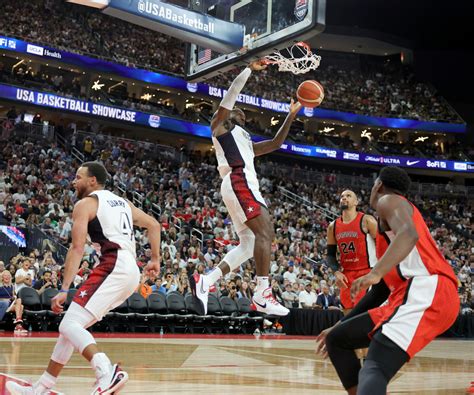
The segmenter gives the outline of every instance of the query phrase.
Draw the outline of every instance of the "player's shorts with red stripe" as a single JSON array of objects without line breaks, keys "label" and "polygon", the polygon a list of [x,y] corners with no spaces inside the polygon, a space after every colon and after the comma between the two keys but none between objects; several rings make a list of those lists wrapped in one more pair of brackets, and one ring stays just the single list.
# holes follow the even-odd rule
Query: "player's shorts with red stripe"
[{"label": "player's shorts with red stripe", "polygon": [[343,273],[346,277],[348,281],[348,288],[340,288],[340,297],[341,303],[344,309],[352,309],[362,298],[367,292],[367,290],[360,291],[353,302],[352,298],[351,300],[350,290],[353,282],[357,279],[367,274],[372,269],[368,268],[361,270],[345,270]]},{"label": "player's shorts with red stripe", "polygon": [[369,314],[375,325],[371,335],[381,327],[382,333],[403,349],[411,358],[433,340],[451,327],[458,315],[460,306],[457,288],[451,278],[440,275],[414,277],[407,281],[390,295],[388,303],[377,308],[369,310]]},{"label": "player's shorts with red stripe", "polygon": [[261,214],[261,206],[266,207],[265,201],[260,192],[258,181],[250,172],[246,172],[243,168],[235,168],[223,178],[221,186],[221,194],[225,205],[232,219],[232,221],[237,233],[247,228],[245,222],[258,216]]},{"label": "player's shorts with red stripe", "polygon": [[100,262],[93,270],[88,278],[77,291],[72,301],[77,303],[86,309],[100,321],[106,313],[123,303],[138,287],[140,275],[139,269],[134,256],[129,251],[120,249],[107,252],[101,256]]}]

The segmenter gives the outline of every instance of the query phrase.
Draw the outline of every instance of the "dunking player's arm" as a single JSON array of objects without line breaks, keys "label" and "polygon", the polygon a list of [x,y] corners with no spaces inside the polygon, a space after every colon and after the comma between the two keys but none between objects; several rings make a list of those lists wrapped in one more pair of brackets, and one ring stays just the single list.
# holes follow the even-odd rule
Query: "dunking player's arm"
[{"label": "dunking player's arm", "polygon": [[298,102],[294,102],[292,98],[290,105],[290,109],[288,114],[283,124],[273,139],[259,142],[253,144],[253,148],[255,156],[263,155],[274,151],[279,149],[284,142],[289,132],[291,125],[300,109],[301,109],[301,104]]},{"label": "dunking player's arm", "polygon": [[231,129],[228,126],[228,121],[230,120],[234,123],[244,126],[245,122],[245,115],[242,110],[238,109],[232,114],[235,104],[240,93],[251,74],[252,71],[259,71],[265,69],[267,66],[263,64],[263,62],[259,60],[252,63],[239,74],[234,80],[221,102],[218,109],[214,115],[211,122],[211,127],[212,135],[216,137],[226,133]]},{"label": "dunking player's arm", "polygon": [[351,295],[355,295],[361,290],[369,288],[371,285],[378,284],[385,275],[395,266],[408,256],[411,250],[415,247],[419,237],[414,223],[412,218],[413,212],[413,208],[406,200],[395,194],[382,196],[378,201],[376,209],[384,231],[392,230],[395,235],[384,255],[380,259],[372,270],[366,275],[356,280],[351,287]]}]

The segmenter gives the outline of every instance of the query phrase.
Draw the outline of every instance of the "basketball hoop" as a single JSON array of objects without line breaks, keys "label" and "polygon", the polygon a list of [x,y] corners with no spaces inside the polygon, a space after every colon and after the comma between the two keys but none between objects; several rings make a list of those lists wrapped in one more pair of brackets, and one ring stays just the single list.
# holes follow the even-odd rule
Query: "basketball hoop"
[{"label": "basketball hoop", "polygon": [[269,64],[274,64],[278,65],[278,70],[281,72],[290,72],[294,74],[304,74],[319,67],[321,59],[321,56],[312,53],[310,46],[303,42],[297,42],[290,47],[283,50],[288,52],[287,56],[283,55],[280,50],[277,50],[272,54],[265,56],[264,63]]}]

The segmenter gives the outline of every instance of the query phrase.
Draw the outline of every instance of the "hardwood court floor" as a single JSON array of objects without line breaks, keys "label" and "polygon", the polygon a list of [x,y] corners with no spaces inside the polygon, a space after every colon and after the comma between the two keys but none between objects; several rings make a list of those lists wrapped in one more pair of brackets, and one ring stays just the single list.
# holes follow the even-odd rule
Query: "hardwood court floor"
[{"label": "hardwood court floor", "polygon": [[[99,346],[115,361],[122,361],[131,379],[121,394],[260,394],[312,394],[331,395],[344,393],[331,363],[314,354],[314,338],[278,336],[255,337],[251,336],[237,336],[139,335],[122,334],[108,335],[95,333]],[[437,340],[431,344],[400,371],[389,387],[389,394],[465,394],[465,389],[474,378],[474,341],[450,340]],[[9,332],[0,334],[0,373],[27,380],[36,380],[46,366],[55,342],[56,333],[34,334],[22,338],[12,337]],[[92,371],[83,358],[75,354],[58,381],[57,390],[69,394],[89,394],[94,380]],[[7,393],[1,387],[0,394]]]}]

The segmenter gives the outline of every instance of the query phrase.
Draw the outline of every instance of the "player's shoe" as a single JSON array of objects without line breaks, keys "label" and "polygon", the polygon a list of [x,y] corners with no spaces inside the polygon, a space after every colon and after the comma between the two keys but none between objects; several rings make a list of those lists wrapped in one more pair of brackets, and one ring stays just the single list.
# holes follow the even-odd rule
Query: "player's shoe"
[{"label": "player's shoe", "polygon": [[91,394],[94,395],[110,395],[117,394],[125,385],[129,379],[128,373],[124,371],[120,368],[118,364],[113,365],[111,373],[99,379]]},{"label": "player's shoe", "polygon": [[257,311],[271,315],[284,316],[288,315],[289,311],[287,308],[282,305],[273,297],[271,288],[268,288],[261,292],[255,292],[255,293],[252,299]]},{"label": "player's shoe", "polygon": [[200,315],[206,315],[207,313],[208,302],[209,292],[209,286],[206,276],[197,273],[193,275],[189,276],[189,279],[191,291],[197,312]]},{"label": "player's shoe", "polygon": [[21,321],[17,323],[16,324],[14,330],[14,334],[17,335],[26,335],[28,332],[23,326],[21,322]]},{"label": "player's shoe", "polygon": [[[8,391],[9,394],[14,395],[48,395],[52,392],[48,390],[42,391],[35,387],[28,384],[23,385],[17,382],[13,381],[7,381],[5,386]],[[53,392],[58,395],[63,395],[57,392]]]},{"label": "player's shoe", "polygon": [[472,381],[470,387],[469,386],[466,390],[466,394],[474,394],[474,381]]}]

